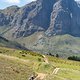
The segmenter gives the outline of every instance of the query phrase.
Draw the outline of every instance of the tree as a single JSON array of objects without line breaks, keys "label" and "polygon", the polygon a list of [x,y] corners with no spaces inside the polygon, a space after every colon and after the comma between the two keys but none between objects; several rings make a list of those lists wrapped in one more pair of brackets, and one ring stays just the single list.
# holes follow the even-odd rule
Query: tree
[{"label": "tree", "polygon": [[59,54],[56,54],[56,57],[59,58]]},{"label": "tree", "polygon": [[69,60],[80,61],[80,57],[76,56],[72,56],[68,57]]}]

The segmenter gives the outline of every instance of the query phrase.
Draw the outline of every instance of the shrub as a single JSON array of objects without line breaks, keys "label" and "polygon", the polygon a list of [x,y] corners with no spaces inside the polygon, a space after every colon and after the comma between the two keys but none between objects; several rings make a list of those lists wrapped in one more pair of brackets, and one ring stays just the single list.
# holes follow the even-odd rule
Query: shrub
[{"label": "shrub", "polygon": [[1,54],[3,52],[1,51],[0,51]]},{"label": "shrub", "polygon": [[41,58],[38,58],[38,61],[41,62]]},{"label": "shrub", "polygon": [[80,61],[80,57],[75,56],[72,56],[68,57],[69,60]]},{"label": "shrub", "polygon": [[56,54],[56,57],[59,58],[59,56],[60,55]]}]

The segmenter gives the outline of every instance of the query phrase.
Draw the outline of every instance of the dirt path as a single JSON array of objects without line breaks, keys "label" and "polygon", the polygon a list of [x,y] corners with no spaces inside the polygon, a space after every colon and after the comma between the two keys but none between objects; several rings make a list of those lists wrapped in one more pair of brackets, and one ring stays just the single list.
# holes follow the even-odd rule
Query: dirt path
[{"label": "dirt path", "polygon": [[[11,60],[18,60],[26,63],[27,62],[29,61],[27,60],[21,59],[17,57],[6,55],[0,54],[1,57],[4,57]],[[45,80],[43,79],[45,78],[47,74],[41,73],[37,73],[38,76],[33,80],[39,80],[37,79],[41,80]],[[47,60],[44,61],[47,63]]]},{"label": "dirt path", "polygon": [[[17,60],[27,63],[25,62],[29,62],[29,60],[20,59],[20,58],[12,56],[0,54],[1,57],[4,57],[11,60]],[[37,73],[38,76],[33,80],[39,80],[37,79],[41,80],[44,80],[46,78],[47,74],[41,73]],[[58,68],[54,69],[54,70],[51,75],[57,74],[60,68]],[[46,56],[44,55],[43,55],[45,63],[49,64],[49,62]]]},{"label": "dirt path", "polygon": [[48,74],[41,73],[37,73],[38,76],[33,80],[39,80],[37,79],[41,80],[44,80],[47,75]]},{"label": "dirt path", "polygon": [[[41,73],[37,73],[38,76],[33,80],[44,80],[47,75],[48,74]],[[49,64],[47,57],[44,55],[42,55],[44,59],[44,62],[47,64]]]},{"label": "dirt path", "polygon": [[53,70],[55,71],[52,72],[52,76],[54,74],[57,74],[60,69],[61,68],[57,68]]},{"label": "dirt path", "polygon": [[43,54],[44,60],[48,65],[49,63],[49,62],[46,56],[44,55]]},{"label": "dirt path", "polygon": [[[48,74],[41,73],[37,73],[38,76],[33,80],[44,80],[47,75]],[[44,59],[44,62],[47,64],[49,64],[49,62],[46,56],[44,55],[42,55]]]}]

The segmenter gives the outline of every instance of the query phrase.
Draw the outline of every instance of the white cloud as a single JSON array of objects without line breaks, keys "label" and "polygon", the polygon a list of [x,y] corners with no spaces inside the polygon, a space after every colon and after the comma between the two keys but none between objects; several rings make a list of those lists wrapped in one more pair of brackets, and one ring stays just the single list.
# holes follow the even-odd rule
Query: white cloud
[{"label": "white cloud", "polygon": [[33,1],[37,1],[35,0],[23,0],[27,3],[29,3]]},{"label": "white cloud", "polygon": [[20,0],[5,0],[5,2],[10,3],[16,3],[16,4],[20,3]]}]

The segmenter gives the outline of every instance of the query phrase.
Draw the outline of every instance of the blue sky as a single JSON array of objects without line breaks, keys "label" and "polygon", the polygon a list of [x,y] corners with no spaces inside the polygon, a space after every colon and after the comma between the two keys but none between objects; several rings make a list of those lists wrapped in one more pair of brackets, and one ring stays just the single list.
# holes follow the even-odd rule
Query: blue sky
[{"label": "blue sky", "polygon": [[32,1],[36,1],[34,0],[0,0],[0,9],[3,9],[9,6],[14,5],[22,6],[26,4],[31,2]]},{"label": "blue sky", "polygon": [[[14,5],[22,6],[26,4],[31,2],[32,1],[36,1],[34,0],[0,0],[0,9],[3,9],[9,6]],[[80,0],[76,0],[78,1]]]}]

